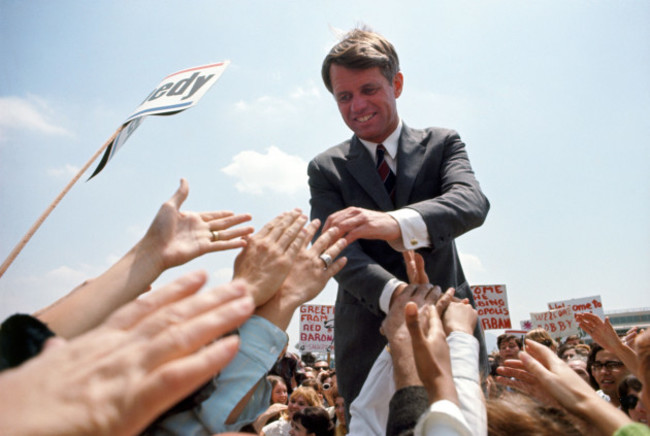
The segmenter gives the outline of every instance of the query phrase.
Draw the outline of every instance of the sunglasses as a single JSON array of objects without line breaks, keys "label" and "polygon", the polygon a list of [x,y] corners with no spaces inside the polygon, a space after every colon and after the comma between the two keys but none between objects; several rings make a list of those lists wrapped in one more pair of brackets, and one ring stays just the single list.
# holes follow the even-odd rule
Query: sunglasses
[{"label": "sunglasses", "polygon": [[634,409],[637,406],[639,399],[637,396],[633,395],[628,395],[621,397],[620,402],[623,409],[628,410]]}]

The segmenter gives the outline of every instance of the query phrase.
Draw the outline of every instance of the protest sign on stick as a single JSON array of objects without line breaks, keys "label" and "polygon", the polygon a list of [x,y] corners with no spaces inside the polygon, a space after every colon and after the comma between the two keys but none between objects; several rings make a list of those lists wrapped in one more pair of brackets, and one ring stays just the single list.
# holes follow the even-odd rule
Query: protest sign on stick
[{"label": "protest sign on stick", "polygon": [[300,341],[297,347],[302,352],[327,352],[329,353],[334,351],[334,305],[302,305],[300,308]]},{"label": "protest sign on stick", "polygon": [[472,291],[481,326],[483,330],[496,329],[511,329],[511,323],[507,300],[506,285],[478,285],[476,286],[471,286]]},{"label": "protest sign on stick", "polygon": [[230,62],[222,62],[183,70],[168,76],[152,91],[138,107],[99,149],[72,179],[40,216],[10,253],[0,267],[0,278],[3,275],[48,216],[72,187],[103,151],[104,155],[89,180],[100,172],[119,149],[142,122],[145,116],[152,115],[169,115],[177,113],[195,105],[206,92],[217,80]]}]

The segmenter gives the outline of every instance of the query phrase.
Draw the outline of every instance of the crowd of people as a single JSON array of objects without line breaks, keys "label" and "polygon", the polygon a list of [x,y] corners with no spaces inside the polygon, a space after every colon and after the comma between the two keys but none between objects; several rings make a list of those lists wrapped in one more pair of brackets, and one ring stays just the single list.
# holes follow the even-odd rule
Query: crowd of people
[{"label": "crowd of people", "polygon": [[[498,337],[498,351],[488,356],[474,303],[454,245],[454,238],[482,224],[490,207],[475,178],[459,134],[442,128],[411,129],[398,116],[395,103],[405,84],[394,47],[378,33],[356,28],[329,52],[322,67],[323,79],[354,137],[317,156],[308,166],[313,220],[297,209],[281,213],[256,232],[246,224],[252,216],[223,211],[199,213],[180,210],[190,191],[185,179],[170,200],[163,204],[143,238],[105,273],[78,286],[63,298],[33,314],[15,314],[0,326],[0,435],[210,435],[236,432],[268,436],[411,435],[650,435],[645,404],[650,404],[650,333],[633,329],[620,338],[608,321],[586,312],[575,316],[580,326],[594,341],[590,346],[573,336],[559,342],[543,330],[533,330],[523,338],[506,334]],[[324,360],[308,362],[288,351],[287,328],[297,308],[316,297],[333,276],[339,283],[335,314],[335,363]],[[237,249],[232,281],[206,290],[207,274],[198,270],[150,292],[151,285],[163,272],[207,253]]]}]

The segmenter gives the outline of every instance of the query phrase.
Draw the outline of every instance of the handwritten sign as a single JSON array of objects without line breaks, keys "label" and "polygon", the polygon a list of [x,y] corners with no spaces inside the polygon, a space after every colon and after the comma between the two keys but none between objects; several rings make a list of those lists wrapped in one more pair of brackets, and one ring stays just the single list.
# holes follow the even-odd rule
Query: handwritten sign
[{"label": "handwritten sign", "polygon": [[574,334],[578,334],[578,324],[575,320],[574,313],[570,307],[562,308],[545,312],[530,313],[531,319],[531,325],[533,329],[538,328],[544,328],[552,337],[562,337]]},{"label": "handwritten sign", "polygon": [[547,303],[549,310],[553,310],[568,307],[570,307],[574,313],[590,312],[598,316],[602,319],[605,317],[602,303],[600,295],[587,297]]},{"label": "handwritten sign", "polygon": [[300,308],[300,341],[298,345],[299,350],[305,352],[334,352],[334,306],[330,305],[302,305]]},{"label": "handwritten sign", "polygon": [[483,330],[498,329],[511,329],[511,324],[510,315],[508,307],[506,285],[478,285],[476,286],[471,286],[480,322]]}]

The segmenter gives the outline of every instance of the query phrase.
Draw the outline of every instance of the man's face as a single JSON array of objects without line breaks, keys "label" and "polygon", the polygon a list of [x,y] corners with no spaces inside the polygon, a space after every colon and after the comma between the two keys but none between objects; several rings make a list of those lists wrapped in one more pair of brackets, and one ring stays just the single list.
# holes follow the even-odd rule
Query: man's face
[{"label": "man's face", "polygon": [[337,65],[331,65],[330,72],[333,94],[345,123],[359,138],[376,143],[381,143],[397,128],[399,121],[396,105],[396,100],[401,94],[403,82],[403,77],[401,73],[397,73],[391,84],[382,74],[378,66],[367,69],[351,69]]},{"label": "man's face", "polygon": [[508,359],[518,359],[518,354],[520,350],[518,344],[514,339],[511,339],[507,341],[504,340],[500,345],[499,350],[500,357],[502,362]]}]

